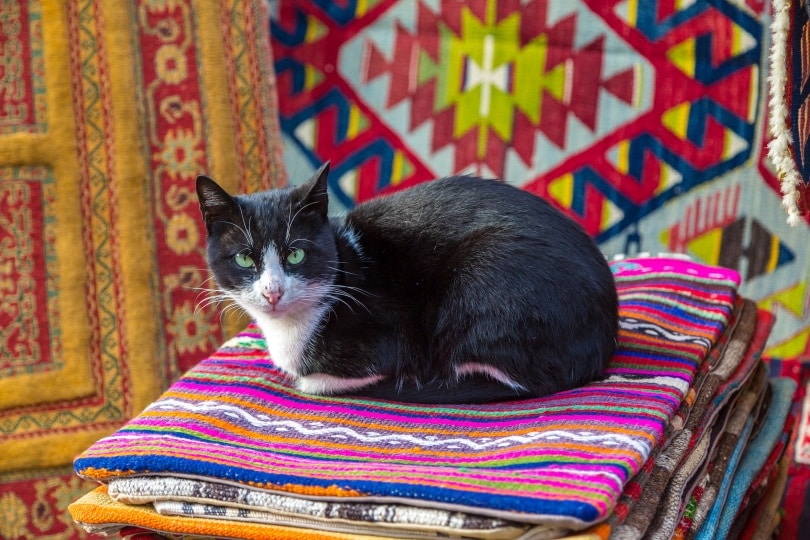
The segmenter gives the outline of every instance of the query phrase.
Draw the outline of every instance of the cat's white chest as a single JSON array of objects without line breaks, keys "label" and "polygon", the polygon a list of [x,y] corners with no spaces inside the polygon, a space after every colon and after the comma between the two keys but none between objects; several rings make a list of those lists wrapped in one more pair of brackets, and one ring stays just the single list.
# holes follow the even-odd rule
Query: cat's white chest
[{"label": "cat's white chest", "polygon": [[276,366],[295,377],[301,376],[307,343],[311,340],[323,314],[323,310],[312,310],[316,312],[299,317],[286,317],[277,319],[264,316],[256,317],[256,321],[264,336],[271,359]]}]

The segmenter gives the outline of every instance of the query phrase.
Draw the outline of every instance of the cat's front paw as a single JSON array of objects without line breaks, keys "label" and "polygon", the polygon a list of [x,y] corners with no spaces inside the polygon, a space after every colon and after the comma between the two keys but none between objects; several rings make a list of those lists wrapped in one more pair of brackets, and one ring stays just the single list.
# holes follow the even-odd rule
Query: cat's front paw
[{"label": "cat's front paw", "polygon": [[348,393],[374,384],[382,380],[385,376],[377,374],[360,378],[346,378],[320,373],[316,373],[307,376],[299,377],[296,381],[296,386],[301,392],[318,395],[331,395]]}]

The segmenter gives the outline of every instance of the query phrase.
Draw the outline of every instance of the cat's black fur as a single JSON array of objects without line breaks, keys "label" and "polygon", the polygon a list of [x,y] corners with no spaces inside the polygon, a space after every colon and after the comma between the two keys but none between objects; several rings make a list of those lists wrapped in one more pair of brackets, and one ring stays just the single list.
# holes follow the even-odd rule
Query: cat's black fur
[{"label": "cat's black fur", "polygon": [[[544,395],[582,385],[599,377],[614,352],[617,329],[617,296],[612,273],[594,241],[574,222],[539,197],[497,181],[464,176],[441,179],[358,205],[338,221],[327,218],[327,164],[302,186],[231,197],[209,178],[198,177],[197,190],[208,233],[208,261],[219,287],[258,320],[277,364],[297,379],[300,389],[316,393],[345,393],[421,403],[481,402]],[[305,249],[304,261],[294,265],[285,259],[294,249]],[[237,254],[247,255],[256,263],[254,268],[242,268],[234,261]],[[289,341],[274,350],[271,341]],[[274,268],[285,275],[269,278]]]}]

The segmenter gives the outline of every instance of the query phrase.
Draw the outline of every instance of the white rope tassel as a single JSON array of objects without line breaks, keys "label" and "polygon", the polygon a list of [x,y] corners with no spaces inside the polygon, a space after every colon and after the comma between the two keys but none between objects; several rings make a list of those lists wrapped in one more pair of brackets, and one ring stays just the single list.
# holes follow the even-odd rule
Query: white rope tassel
[{"label": "white rope tassel", "polygon": [[789,113],[786,99],[787,71],[787,54],[790,20],[790,0],[773,0],[772,42],[769,80],[770,92],[769,105],[770,109],[769,126],[773,139],[768,145],[768,155],[772,162],[779,178],[783,195],[782,204],[788,214],[787,223],[791,226],[797,226],[802,220],[798,202],[799,195],[798,188],[803,184],[803,180],[797,168],[793,151],[793,141],[789,121]]}]

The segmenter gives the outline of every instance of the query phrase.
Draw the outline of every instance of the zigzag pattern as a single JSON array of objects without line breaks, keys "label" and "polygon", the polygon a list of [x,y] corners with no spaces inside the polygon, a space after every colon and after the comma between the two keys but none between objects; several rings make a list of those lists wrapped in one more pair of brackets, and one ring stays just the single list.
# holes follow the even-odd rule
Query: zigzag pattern
[{"label": "zigzag pattern", "polygon": [[[610,239],[678,195],[723,175],[752,157],[757,124],[763,27],[756,15],[730,1],[697,1],[680,8],[673,2],[604,2],[588,7],[559,0],[535,0],[522,6],[520,2],[406,3],[389,0],[348,18],[353,2],[327,7],[317,3],[291,2],[273,15],[272,26],[281,102],[282,129],[314,166],[327,158],[335,163],[349,179],[331,185],[342,205],[349,206],[389,189],[464,170],[497,175],[556,201],[601,241]],[[352,116],[363,118],[363,130],[349,130]],[[319,126],[316,133],[302,129],[309,119]],[[373,159],[378,164],[365,174],[362,167]],[[394,166],[398,150],[405,168]],[[520,170],[522,181],[509,177]]]},{"label": "zigzag pattern", "polygon": [[[769,136],[761,106],[766,71],[762,65],[765,5],[727,0],[651,1],[477,0],[469,2],[381,0],[365,7],[351,1],[329,9],[303,0],[286,2],[271,16],[284,132],[311,168],[330,158],[337,176],[330,180],[335,200],[347,207],[387,191],[461,171],[499,177],[548,199],[580,223],[609,251],[680,250],[709,263],[733,265],[749,282],[782,280],[803,257],[804,250],[758,213],[760,203],[778,208],[779,199],[765,200],[757,184],[764,183],[778,194],[779,184],[763,150]],[[745,182],[742,194],[727,194],[742,204],[721,206],[722,220],[706,215],[730,182]],[[797,322],[784,331],[785,317],[774,330],[774,336],[794,335],[807,322]],[[752,298],[778,288],[770,283],[749,292]]]}]

